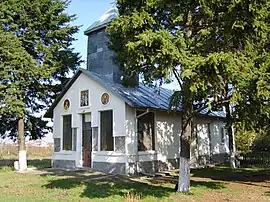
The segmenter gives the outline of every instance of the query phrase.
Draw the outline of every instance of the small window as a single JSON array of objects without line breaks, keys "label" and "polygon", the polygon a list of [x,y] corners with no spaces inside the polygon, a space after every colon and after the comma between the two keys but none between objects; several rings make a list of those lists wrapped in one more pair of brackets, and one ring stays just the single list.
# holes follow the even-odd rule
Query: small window
[{"label": "small window", "polygon": [[101,150],[104,151],[114,151],[113,133],[113,114],[112,110],[108,110],[110,111],[104,111],[100,112],[100,130]]},{"label": "small window", "polygon": [[70,115],[67,115],[63,116],[63,150],[72,150],[72,135],[71,120],[72,116]]},{"label": "small window", "polygon": [[81,107],[88,106],[89,106],[89,91],[87,90],[83,90],[85,91],[81,91],[80,100],[80,105]]},{"label": "small window", "polygon": [[[155,150],[155,141],[154,122],[154,113],[152,112],[150,112],[138,118],[137,128],[138,134],[138,151],[144,151],[151,150]],[[144,112],[141,112],[137,111],[137,116],[143,113]]]}]

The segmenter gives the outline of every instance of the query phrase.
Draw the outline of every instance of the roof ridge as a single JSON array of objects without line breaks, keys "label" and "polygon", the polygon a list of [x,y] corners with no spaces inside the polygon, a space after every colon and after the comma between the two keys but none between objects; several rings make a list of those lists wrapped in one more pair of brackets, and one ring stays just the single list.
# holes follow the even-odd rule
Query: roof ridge
[{"label": "roof ridge", "polygon": [[113,6],[108,10],[101,16],[100,16],[98,20],[97,20],[84,31],[85,36],[86,35],[90,33],[105,27],[115,18],[119,15],[119,13],[117,7]]}]

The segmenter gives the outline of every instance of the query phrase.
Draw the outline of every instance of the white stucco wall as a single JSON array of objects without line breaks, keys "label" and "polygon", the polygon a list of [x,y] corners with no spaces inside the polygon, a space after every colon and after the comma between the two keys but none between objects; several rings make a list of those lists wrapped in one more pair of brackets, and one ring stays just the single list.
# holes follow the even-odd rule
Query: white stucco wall
[{"label": "white stucco wall", "polygon": [[211,124],[210,125],[211,143],[211,148],[212,154],[227,153],[228,155],[229,151],[229,140],[228,135],[226,132],[224,135],[224,143],[222,143],[222,139],[221,134],[222,127],[226,128],[225,127],[225,122],[221,121],[216,121]]},{"label": "white stucco wall", "polygon": [[[61,138],[61,152],[54,152],[53,159],[68,160],[76,160],[76,166],[82,166],[82,133],[81,128],[82,122],[81,113],[91,113],[91,123],[92,127],[99,127],[99,112],[105,110],[113,110],[113,136],[125,136],[125,103],[121,99],[114,95],[109,92],[99,84],[83,74],[81,74],[66,93],[54,109],[54,113],[53,138]],[[62,128],[63,122],[63,115],[67,115],[72,113],[72,128],[78,128],[77,137],[77,151],[66,151],[62,150],[62,136],[63,132]],[[98,152],[93,152],[92,161],[105,162],[110,161],[114,162],[118,160],[123,161],[127,161],[122,159],[123,154],[119,154],[116,151],[115,156],[119,155],[119,159],[111,158],[107,157],[109,153],[113,153],[115,152],[110,152],[96,151]],[[80,107],[80,92],[83,90],[89,90],[89,106],[85,107]],[[105,107],[101,102],[101,95],[106,92],[110,95],[110,101]],[[65,99],[69,99],[70,103],[70,106],[68,110],[64,110],[63,103]],[[100,146],[100,139],[98,142]]]},{"label": "white stucco wall", "polygon": [[221,132],[222,127],[225,127],[225,122],[221,119],[219,119],[215,117],[197,117],[196,119],[195,117],[195,121],[197,132],[197,139],[192,141],[191,146],[191,162],[192,164],[196,161],[198,160],[198,156],[211,155],[224,154],[229,153],[228,144],[229,146],[228,138],[227,134],[223,134],[225,135],[225,139],[224,143],[222,143],[222,139]]},{"label": "white stucco wall", "polygon": [[125,122],[126,140],[126,153],[131,156],[132,155],[136,155],[137,148],[137,144],[136,127],[136,109],[131,107],[126,104],[125,106],[126,110],[126,113],[125,118],[126,118]]},{"label": "white stucco wall", "polygon": [[[157,111],[151,111],[155,114],[154,118],[155,122],[155,151],[150,150],[148,151],[141,151],[137,152],[137,138],[136,113],[136,109],[130,107],[126,105],[126,139],[127,157],[128,163],[144,162],[155,161],[160,161],[169,164],[168,159],[175,159],[179,158],[179,153],[180,149],[179,145],[181,129],[181,116],[176,114],[172,113]],[[127,168],[132,173],[134,168]]]},{"label": "white stucco wall", "polygon": [[[126,105],[126,143],[127,153],[128,157],[127,159],[129,163],[134,163],[137,161],[141,162],[150,161],[160,161],[165,163],[170,164],[168,160],[176,159],[179,158],[180,150],[181,120],[181,114],[171,113],[159,111],[153,111],[155,115],[155,151],[151,151],[137,152],[137,136],[136,132],[137,128],[135,115],[136,109],[130,107]],[[197,132],[197,139],[193,139],[191,143],[191,164],[194,164],[198,162],[198,156],[208,156],[223,153],[228,153],[228,139],[225,135],[225,141],[226,142],[222,143],[221,136],[221,127],[224,127],[225,125],[224,121],[220,120],[215,117],[196,117],[195,121]]]},{"label": "white stucco wall", "polygon": [[172,113],[164,112],[156,112],[156,150],[158,154],[158,160],[165,162],[169,159],[175,159],[179,158],[180,146],[180,139],[182,123],[181,122],[181,116],[182,115],[171,112]]}]

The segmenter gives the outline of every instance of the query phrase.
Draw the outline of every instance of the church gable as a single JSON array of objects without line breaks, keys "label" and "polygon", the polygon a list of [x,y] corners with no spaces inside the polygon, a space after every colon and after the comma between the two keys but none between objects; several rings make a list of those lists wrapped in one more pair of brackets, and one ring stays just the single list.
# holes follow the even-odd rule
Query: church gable
[{"label": "church gable", "polygon": [[99,123],[99,116],[100,112],[108,110],[113,110],[113,118],[115,127],[113,132],[119,134],[124,134],[124,128],[123,124],[125,120],[125,102],[119,98],[95,81],[86,75],[82,73],[75,77],[77,77],[75,81],[72,81],[72,85],[68,86],[69,88],[64,90],[62,93],[65,93],[61,97],[53,110],[53,117],[55,121],[61,120],[63,116],[68,115],[72,115],[72,128],[80,128],[80,120],[78,117],[82,114],[87,113],[91,113],[91,119],[92,127],[98,127]]},{"label": "church gable", "polygon": [[[76,110],[83,111],[92,110],[92,108],[103,110],[109,108],[114,108],[114,105],[119,105],[124,104],[124,102],[101,85],[84,74],[80,74],[76,79],[71,85],[66,87],[66,89],[62,93],[61,98],[56,105],[54,111],[62,111],[59,113],[67,113],[72,112]],[[65,103],[69,103],[68,106],[65,106]]]}]

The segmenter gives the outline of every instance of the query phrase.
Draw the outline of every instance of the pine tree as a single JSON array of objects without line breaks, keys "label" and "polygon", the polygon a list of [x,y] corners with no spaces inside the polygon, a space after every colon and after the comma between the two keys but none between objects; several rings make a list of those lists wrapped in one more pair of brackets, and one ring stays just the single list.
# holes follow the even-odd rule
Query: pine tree
[{"label": "pine tree", "polygon": [[74,53],[71,44],[75,40],[73,36],[78,30],[78,26],[71,26],[70,24],[76,17],[68,15],[65,11],[70,1],[62,0],[4,0],[0,2],[0,96],[1,100],[0,111],[1,116],[0,135],[6,135],[19,140],[19,166],[20,170],[26,170],[26,158],[24,138],[28,135],[33,139],[44,136],[49,130],[45,121],[41,120],[42,117],[37,115],[47,107],[59,92],[64,84],[67,80],[67,74],[75,70],[81,61],[78,53]]},{"label": "pine tree", "polygon": [[[233,114],[228,110],[228,106],[236,106],[241,101],[246,102],[243,91],[251,83],[255,71],[259,76],[262,72],[262,66],[265,60],[258,60],[258,56],[262,53],[269,55],[269,18],[270,1],[266,0],[259,1],[237,0],[228,1],[220,0],[199,1],[187,0],[182,1],[160,0],[145,0],[141,1],[129,0],[118,0],[117,5],[120,16],[112,23],[108,29],[110,41],[110,48],[116,52],[116,57],[128,78],[133,76],[138,72],[142,73],[144,81],[148,83],[159,81],[161,83],[172,81],[172,74],[176,78],[182,90],[174,93],[170,103],[177,110],[181,104],[183,114],[182,123],[180,161],[180,168],[178,192],[188,192],[190,187],[189,173],[190,151],[190,139],[192,131],[193,117],[205,108],[220,109],[227,106],[228,129],[230,130],[234,121]],[[261,86],[259,92],[266,96],[270,91],[265,89],[269,78],[260,77],[254,88]],[[230,147],[232,152],[232,131],[229,131]],[[269,67],[267,71],[269,77]]]}]

